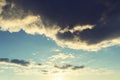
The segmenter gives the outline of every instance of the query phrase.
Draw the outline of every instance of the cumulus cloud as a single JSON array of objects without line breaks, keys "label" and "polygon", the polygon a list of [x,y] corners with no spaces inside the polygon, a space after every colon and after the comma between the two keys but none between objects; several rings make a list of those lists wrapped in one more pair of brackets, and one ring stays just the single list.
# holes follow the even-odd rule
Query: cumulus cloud
[{"label": "cumulus cloud", "polygon": [[55,0],[29,0],[29,2],[25,0],[1,0],[0,3],[0,30],[5,31],[13,32],[17,32],[21,30],[25,31],[26,33],[34,35],[34,34],[38,34],[42,35],[43,34],[48,37],[55,41],[57,44],[63,47],[66,47],[75,49],[79,49],[95,51],[104,48],[111,46],[118,45],[120,44],[120,27],[119,29],[120,23],[120,10],[119,12],[120,5],[120,1],[118,0],[91,0],[93,1],[85,0],[76,0],[78,1],[70,0],[59,0],[61,1]]}]

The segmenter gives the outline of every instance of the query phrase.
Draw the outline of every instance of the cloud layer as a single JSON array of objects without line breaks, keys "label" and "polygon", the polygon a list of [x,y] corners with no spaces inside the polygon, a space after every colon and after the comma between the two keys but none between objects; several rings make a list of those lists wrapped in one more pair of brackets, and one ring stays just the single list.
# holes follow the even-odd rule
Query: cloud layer
[{"label": "cloud layer", "polygon": [[55,75],[60,73],[65,74],[72,74],[70,73],[77,75],[77,74],[82,75],[94,75],[92,74],[97,75],[107,75],[111,74],[110,75],[114,73],[114,72],[115,71],[106,69],[98,68],[93,68],[85,67],[84,65],[80,65],[66,64],[55,64],[51,65],[47,64],[43,64],[33,63],[25,60],[15,59],[11,59],[11,60],[8,58],[0,58],[0,69],[1,69],[0,73],[1,73],[7,70],[11,70],[13,74],[22,75]]},{"label": "cloud layer", "polygon": [[28,0],[30,1],[22,0],[3,0],[1,1],[0,2],[0,30],[5,31],[13,32],[17,32],[21,30],[25,31],[26,33],[34,35],[34,34],[38,34],[42,35],[43,34],[55,41],[59,46],[66,47],[76,49],[90,50],[94,51],[107,47],[120,44],[120,17],[120,1],[118,0],[90,0],[92,1],[86,0],[75,0],[77,1],[71,0],[44,0]]},{"label": "cloud layer", "polygon": [[39,73],[45,73],[43,74],[52,73],[58,73],[62,71],[67,72],[69,72],[69,70],[73,71],[81,69],[85,68],[82,66],[75,65],[71,64],[67,64],[65,63],[63,64],[64,63],[59,63],[59,65],[54,63],[50,64],[42,63],[44,64],[32,62],[24,60],[16,59],[11,59],[11,60],[8,58],[0,58],[0,65],[2,65],[10,67],[19,67],[25,69],[37,69],[37,70],[41,72]]},{"label": "cloud layer", "polygon": [[70,69],[75,70],[84,69],[86,67],[83,65],[79,66],[75,66],[71,64],[65,64],[61,65],[54,65],[55,68],[62,69]]}]

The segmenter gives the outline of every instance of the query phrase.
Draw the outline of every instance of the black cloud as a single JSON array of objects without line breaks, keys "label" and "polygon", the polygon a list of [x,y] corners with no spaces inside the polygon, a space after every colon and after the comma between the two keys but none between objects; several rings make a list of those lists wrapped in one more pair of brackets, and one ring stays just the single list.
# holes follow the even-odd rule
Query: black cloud
[{"label": "black cloud", "polygon": [[[70,1],[66,0],[28,0],[30,1],[22,0],[7,0],[7,2],[11,2],[15,3],[17,7],[21,7],[25,10],[27,11],[31,11],[35,13],[36,14],[41,15],[41,16],[43,20],[43,22],[47,23],[46,22],[46,18],[47,19],[51,22],[56,23],[58,23],[56,24],[63,28],[67,26],[69,26],[69,28],[73,28],[76,25],[94,24],[96,24],[100,19],[103,13],[107,8],[107,6],[103,4],[104,3],[100,0],[90,0],[92,1],[86,0],[79,0],[73,1],[75,0],[68,0]],[[44,20],[45,18],[45,22]]]},{"label": "black cloud", "polygon": [[15,4],[17,8],[22,8],[26,13],[30,11],[33,12],[34,15],[40,15],[44,24],[47,26],[45,27],[49,27],[54,24],[59,26],[61,30],[65,29],[66,27],[69,29],[73,29],[75,26],[80,25],[94,25],[94,28],[92,29],[87,29],[82,31],[76,30],[75,32],[65,31],[64,33],[58,32],[56,35],[57,38],[61,40],[67,40],[71,41],[76,37],[81,41],[87,42],[89,44],[95,44],[105,40],[110,40],[116,38],[118,38],[120,35],[120,0],[28,0],[6,0],[8,3],[8,5],[3,8],[6,10],[7,10],[8,6],[10,6],[11,2]]}]

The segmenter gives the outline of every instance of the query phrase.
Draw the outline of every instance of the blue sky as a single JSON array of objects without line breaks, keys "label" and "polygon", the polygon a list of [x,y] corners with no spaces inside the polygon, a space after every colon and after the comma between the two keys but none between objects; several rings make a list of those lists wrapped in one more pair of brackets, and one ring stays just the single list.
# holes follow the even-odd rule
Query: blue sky
[{"label": "blue sky", "polygon": [[29,2],[26,0],[0,0],[0,79],[3,80],[74,80],[115,80],[119,80],[120,76],[120,47],[120,10],[119,12],[120,4],[120,0],[90,0],[92,1],[86,0],[68,0],[70,1],[64,0],[29,0]]},{"label": "blue sky", "polygon": [[[65,74],[64,76],[62,74],[62,77],[65,78],[61,80],[72,80],[69,78],[74,78],[77,80],[81,79],[86,80],[86,76],[91,78],[88,79],[100,80],[98,78],[105,80],[114,79],[114,80],[118,80],[119,78],[120,72],[119,74],[120,67],[119,60],[120,60],[119,56],[120,56],[119,52],[120,52],[119,48],[120,48],[119,46],[115,46],[107,48],[97,51],[90,51],[76,50],[67,48],[63,48],[57,45],[53,40],[49,39],[43,35],[29,35],[21,31],[17,33],[12,33],[0,31],[0,45],[1,43],[0,50],[0,56],[1,58],[18,59],[23,60],[32,61],[36,63],[46,64],[46,62],[50,62],[51,59],[49,57],[61,54],[64,54],[64,56],[68,56],[70,54],[75,57],[73,58],[67,57],[69,58],[63,59],[58,57],[61,60],[58,60],[58,62],[62,62],[63,61],[68,64],[69,63],[75,65],[85,65],[86,70],[88,68],[98,70],[95,74],[88,70],[89,75],[86,73],[87,74],[77,73],[77,71],[75,75],[72,75],[72,73]],[[56,73],[52,75],[48,74],[45,75],[40,72],[37,73],[39,73],[38,75],[34,74],[34,70],[33,73],[25,75],[25,74],[22,75],[22,73],[20,76],[19,72],[15,72],[11,69],[9,69],[10,64],[4,65],[1,62],[0,67],[5,66],[9,68],[7,69],[1,68],[0,77],[1,79],[8,80],[18,79],[19,80],[23,79],[28,80],[34,80],[34,79],[38,80],[40,79],[47,80],[46,76],[49,77],[50,80],[60,80],[58,79],[54,79],[56,75],[61,75],[61,73]],[[34,76],[31,77],[29,76],[33,74]],[[57,57],[56,60],[54,62],[56,63],[57,61]],[[104,74],[104,71],[106,71],[106,74]],[[111,77],[111,75],[114,75],[114,77]],[[27,72],[32,72],[28,70]],[[24,69],[23,68],[23,73],[24,73]],[[97,78],[94,77],[97,76]],[[13,76],[15,77],[10,77]],[[13,68],[15,68],[14,66]],[[101,70],[102,69],[104,70]],[[100,75],[97,75],[98,74]],[[61,79],[61,76],[60,77]]]}]

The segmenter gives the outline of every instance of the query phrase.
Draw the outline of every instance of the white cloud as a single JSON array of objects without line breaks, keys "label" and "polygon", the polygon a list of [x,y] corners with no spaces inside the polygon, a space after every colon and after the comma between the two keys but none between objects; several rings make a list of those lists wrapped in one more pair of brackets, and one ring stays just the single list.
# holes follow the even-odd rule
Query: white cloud
[{"label": "white cloud", "polygon": [[54,49],[50,51],[56,52],[60,52],[62,50],[58,49]]},{"label": "white cloud", "polygon": [[85,25],[83,26],[76,26],[72,29],[69,29],[68,27],[62,30],[59,31],[62,33],[69,31],[72,33],[76,31],[82,31],[87,29],[91,29],[95,26],[91,25]]},{"label": "white cloud", "polygon": [[63,59],[63,60],[67,59],[71,59],[75,58],[75,56],[71,54],[58,53],[58,54],[51,56],[50,59],[54,60],[52,61],[59,59]]}]

